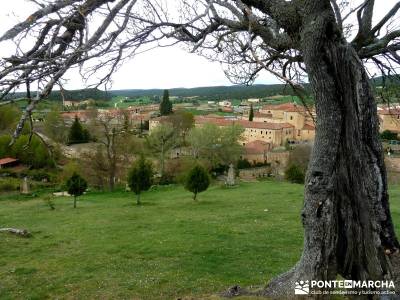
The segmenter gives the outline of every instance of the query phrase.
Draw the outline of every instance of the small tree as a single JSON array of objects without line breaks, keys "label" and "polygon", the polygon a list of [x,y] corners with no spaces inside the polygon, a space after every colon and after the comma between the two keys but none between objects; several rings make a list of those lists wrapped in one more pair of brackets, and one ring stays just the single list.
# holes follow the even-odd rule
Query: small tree
[{"label": "small tree", "polygon": [[147,161],[142,155],[139,160],[136,161],[131,169],[128,174],[128,184],[131,190],[136,194],[137,198],[137,205],[141,205],[140,199],[140,195],[142,191],[146,191],[150,188],[152,184],[153,174],[153,169],[151,163]]},{"label": "small tree", "polygon": [[285,179],[293,183],[303,184],[304,183],[305,175],[301,169],[298,165],[293,165],[292,163],[285,171]]},{"label": "small tree", "polygon": [[148,149],[158,158],[159,164],[159,170],[162,182],[164,178],[164,170],[165,160],[171,149],[172,149],[177,145],[176,132],[173,127],[169,124],[161,124],[152,130],[150,135],[146,139],[146,144]]},{"label": "small tree", "polygon": [[75,119],[69,130],[68,141],[69,144],[80,143],[88,142],[90,137],[89,132],[85,129],[82,126],[77,116],[75,116]]},{"label": "small tree", "polygon": [[170,100],[169,99],[169,92],[168,90],[164,90],[163,98],[160,104],[160,114],[163,116],[168,115],[172,113],[172,104]]},{"label": "small tree", "polygon": [[386,140],[397,140],[398,138],[397,139],[397,135],[396,133],[389,130],[385,130],[380,134],[381,138],[381,139]]},{"label": "small tree", "polygon": [[66,181],[67,189],[68,193],[74,196],[74,208],[76,208],[76,200],[78,196],[82,195],[87,188],[87,183],[85,179],[84,179],[78,174],[74,172],[72,176]]},{"label": "small tree", "polygon": [[185,189],[195,194],[194,195],[193,200],[196,200],[197,194],[203,191],[207,190],[210,184],[210,178],[208,172],[202,166],[198,165],[197,165],[192,169],[191,169],[186,179],[185,185]]},{"label": "small tree", "polygon": [[249,121],[253,121],[254,115],[253,105],[251,103],[250,108],[249,117]]}]

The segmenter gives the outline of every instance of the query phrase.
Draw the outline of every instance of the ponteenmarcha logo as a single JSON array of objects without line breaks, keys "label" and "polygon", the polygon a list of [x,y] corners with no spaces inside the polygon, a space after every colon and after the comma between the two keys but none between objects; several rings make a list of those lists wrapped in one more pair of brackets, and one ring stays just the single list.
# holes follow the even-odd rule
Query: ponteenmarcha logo
[{"label": "ponteenmarcha logo", "polygon": [[393,294],[395,287],[393,280],[376,281],[368,280],[363,281],[345,280],[333,280],[329,281],[305,280],[295,282],[295,295],[301,295],[318,294],[322,293],[329,294],[329,293],[336,294],[335,289],[346,290],[348,291],[348,294],[358,293],[359,295],[364,294]]},{"label": "ponteenmarcha logo", "polygon": [[305,295],[309,294],[309,282],[308,280],[306,281],[300,281],[295,283],[295,294],[298,295]]}]

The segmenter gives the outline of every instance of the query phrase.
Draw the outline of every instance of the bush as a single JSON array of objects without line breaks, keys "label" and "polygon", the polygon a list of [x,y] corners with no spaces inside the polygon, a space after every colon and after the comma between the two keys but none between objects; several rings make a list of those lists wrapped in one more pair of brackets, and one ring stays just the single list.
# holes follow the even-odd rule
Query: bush
[{"label": "bush", "polygon": [[33,168],[54,167],[54,162],[47,148],[37,136],[32,136],[31,142],[29,139],[29,135],[21,135],[14,143],[11,148],[6,145],[12,139],[6,136],[0,136],[0,153],[3,157],[8,156],[14,157],[20,160],[21,163],[28,165]]},{"label": "bush", "polygon": [[134,163],[132,168],[128,174],[128,184],[131,190],[136,194],[137,198],[137,205],[140,205],[140,195],[142,191],[147,191],[151,187],[154,173],[153,172],[152,164],[148,161],[142,156]]},{"label": "bush", "polygon": [[380,134],[381,138],[381,139],[386,140],[396,140],[398,139],[397,135],[398,134],[390,131],[390,130],[386,130],[384,131]]},{"label": "bush", "polygon": [[32,180],[39,181],[43,181],[45,180],[49,182],[52,181],[53,177],[51,174],[46,172],[47,171],[41,170],[31,170],[27,172],[27,174]]},{"label": "bush", "polygon": [[68,144],[87,143],[90,139],[90,135],[87,129],[83,128],[77,116],[75,116],[75,119],[69,130],[68,137]]},{"label": "bush", "polygon": [[5,192],[18,191],[20,187],[20,180],[12,178],[8,178],[6,179],[1,179],[0,182],[0,192]]},{"label": "bush", "polygon": [[304,145],[296,145],[290,152],[289,157],[289,161],[288,166],[294,165],[298,166],[303,173],[305,174],[307,170],[312,150],[312,146],[307,144],[302,144]]},{"label": "bush", "polygon": [[285,171],[285,179],[293,183],[303,184],[305,179],[305,175],[300,167],[296,165],[290,165]]},{"label": "bush", "polygon": [[251,168],[251,163],[246,159],[240,159],[239,161],[238,159],[237,165],[237,169],[242,169]]},{"label": "bush", "polygon": [[76,173],[75,173],[67,180],[66,185],[68,189],[67,190],[69,194],[74,196],[74,208],[76,208],[76,198],[84,193],[87,188],[87,184],[86,180]]},{"label": "bush", "polygon": [[197,194],[203,191],[207,190],[210,184],[210,177],[206,169],[199,165],[196,165],[189,173],[186,179],[185,185],[185,189],[186,189],[194,194],[193,200],[196,200]]},{"label": "bush", "polygon": [[0,168],[0,178],[3,177],[9,177],[18,178],[18,174],[16,172],[11,169],[6,168],[2,168],[1,170]]},{"label": "bush", "polygon": [[185,182],[186,177],[189,172],[195,164],[195,159],[194,159],[190,157],[181,157],[183,158],[172,159],[167,161],[166,163],[164,172],[165,176],[167,176],[170,181],[170,183],[179,183],[184,184]]}]

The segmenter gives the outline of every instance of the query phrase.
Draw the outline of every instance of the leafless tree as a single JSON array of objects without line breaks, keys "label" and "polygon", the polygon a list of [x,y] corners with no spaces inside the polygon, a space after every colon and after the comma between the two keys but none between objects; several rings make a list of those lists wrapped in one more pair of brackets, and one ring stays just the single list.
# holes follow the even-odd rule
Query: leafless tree
[{"label": "leafless tree", "polygon": [[[366,0],[355,3],[332,0],[178,0],[174,1],[158,0],[65,0],[61,1],[34,1],[44,5],[38,11],[3,35],[0,41],[14,40],[17,50],[16,55],[1,60],[0,85],[3,98],[17,86],[26,85],[28,99],[32,82],[39,84],[39,92],[28,107],[14,135],[18,135],[37,101],[47,96],[69,68],[89,64],[87,77],[104,67],[108,70],[99,83],[106,82],[122,60],[134,54],[140,48],[146,51],[152,45],[163,46],[167,38],[170,43],[183,42],[189,50],[223,62],[228,76],[236,82],[251,83],[261,70],[268,70],[290,85],[301,95],[303,91],[301,84],[306,77],[311,85],[317,113],[317,133],[306,179],[304,207],[302,217],[305,232],[304,249],[299,262],[289,271],[271,281],[265,293],[275,296],[290,296],[293,292],[293,283],[298,280],[334,280],[338,274],[350,280],[377,280],[394,278],[393,261],[400,249],[390,214],[386,172],[378,133],[379,125],[376,106],[366,66],[371,62],[384,74],[394,73],[399,65],[400,35],[398,16],[400,2],[396,3],[381,20],[373,24],[374,0]],[[95,17],[103,20],[92,35],[88,33],[87,25]],[[26,36],[33,36],[31,48],[23,50],[21,41]]]},{"label": "leafless tree", "polygon": [[117,177],[117,175],[125,175],[123,169],[130,165],[131,161],[129,157],[133,157],[134,153],[135,143],[134,136],[130,131],[129,117],[123,110],[114,110],[98,112],[94,110],[89,113],[89,127],[91,133],[99,144],[100,144],[96,151],[97,152],[86,153],[86,159],[100,160],[93,164],[95,170],[97,170],[106,175],[110,191],[114,189]]}]

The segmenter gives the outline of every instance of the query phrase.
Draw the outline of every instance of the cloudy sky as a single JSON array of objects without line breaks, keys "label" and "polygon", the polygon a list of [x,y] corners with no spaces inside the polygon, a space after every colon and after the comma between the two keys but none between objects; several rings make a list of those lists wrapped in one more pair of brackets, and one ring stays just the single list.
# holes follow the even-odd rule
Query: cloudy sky
[{"label": "cloudy sky", "polygon": [[[232,85],[225,76],[219,63],[215,62],[211,62],[206,59],[195,54],[188,53],[177,46],[168,48],[161,48],[141,54],[129,62],[124,64],[113,77],[113,89],[134,89],[187,87],[226,85]],[[0,36],[14,24],[18,21],[26,19],[36,7],[28,0],[17,0],[7,1],[3,0],[1,4],[0,19]],[[398,0],[380,0],[376,2],[375,20],[379,20]],[[82,82],[76,74],[70,74],[69,82],[66,88],[72,89],[83,88]],[[261,74],[256,83],[268,84],[280,82],[272,75],[266,72]],[[0,56],[5,56],[7,46],[0,44]],[[353,0],[354,4],[359,0]]]}]

